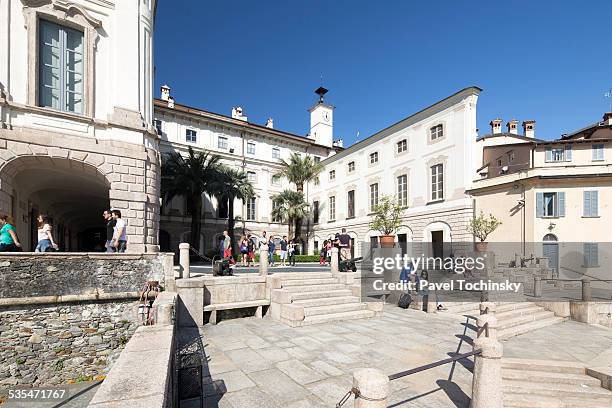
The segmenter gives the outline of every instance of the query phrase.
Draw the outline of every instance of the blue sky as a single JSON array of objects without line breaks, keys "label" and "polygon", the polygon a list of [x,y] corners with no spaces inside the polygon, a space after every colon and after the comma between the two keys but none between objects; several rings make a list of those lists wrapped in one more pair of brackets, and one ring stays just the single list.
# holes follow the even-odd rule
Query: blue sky
[{"label": "blue sky", "polygon": [[612,54],[610,50],[612,2],[608,1],[414,1],[220,1],[160,0],[157,12],[155,37],[156,95],[161,84],[168,83],[177,102],[228,115],[233,106],[242,106],[250,122],[264,124],[268,116],[274,117],[275,128],[303,135],[309,131],[308,108],[317,100],[313,92],[319,85],[322,73],[324,87],[331,89],[326,100],[335,106],[334,135],[349,144],[364,138],[465,87],[475,85],[483,88],[478,104],[478,125],[481,135],[488,132],[490,120],[498,116],[504,119],[536,119],[536,137],[551,139],[599,120],[611,103],[602,96],[612,85]]}]

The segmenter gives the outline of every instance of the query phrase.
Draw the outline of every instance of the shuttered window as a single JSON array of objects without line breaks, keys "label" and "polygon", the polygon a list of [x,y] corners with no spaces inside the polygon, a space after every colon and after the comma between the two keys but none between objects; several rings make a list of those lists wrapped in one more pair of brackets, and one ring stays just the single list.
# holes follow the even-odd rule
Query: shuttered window
[{"label": "shuttered window", "polygon": [[598,217],[598,191],[583,191],[583,217]]}]

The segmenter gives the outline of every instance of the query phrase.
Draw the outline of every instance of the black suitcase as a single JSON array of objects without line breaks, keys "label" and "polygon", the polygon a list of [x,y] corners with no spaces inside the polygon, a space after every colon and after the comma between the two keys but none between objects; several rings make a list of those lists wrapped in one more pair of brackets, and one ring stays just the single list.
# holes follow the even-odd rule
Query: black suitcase
[{"label": "black suitcase", "polygon": [[408,309],[412,301],[411,295],[406,293],[401,295],[398,302],[398,306],[403,309]]}]

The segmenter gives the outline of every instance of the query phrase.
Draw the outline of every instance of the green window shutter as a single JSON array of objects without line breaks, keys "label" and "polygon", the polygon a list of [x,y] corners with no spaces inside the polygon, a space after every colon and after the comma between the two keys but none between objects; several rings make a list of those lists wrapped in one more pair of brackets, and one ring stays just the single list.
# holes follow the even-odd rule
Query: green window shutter
[{"label": "green window shutter", "polygon": [[565,192],[559,192],[557,193],[558,201],[558,217],[565,217]]}]

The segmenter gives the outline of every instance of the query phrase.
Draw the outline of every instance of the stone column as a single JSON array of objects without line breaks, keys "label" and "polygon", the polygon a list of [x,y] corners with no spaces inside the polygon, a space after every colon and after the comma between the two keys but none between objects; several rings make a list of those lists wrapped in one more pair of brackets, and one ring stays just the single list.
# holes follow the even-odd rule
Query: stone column
[{"label": "stone column", "polygon": [[268,245],[266,244],[262,244],[259,250],[259,274],[260,276],[264,276],[268,275]]},{"label": "stone column", "polygon": [[501,358],[503,354],[503,346],[496,339],[484,337],[479,337],[474,342],[474,350],[481,349],[481,354],[475,356],[472,389],[472,396],[470,408],[503,408],[502,371],[502,363]]},{"label": "stone column", "polygon": [[583,277],[582,280],[582,301],[590,301],[592,300],[591,289],[591,279],[588,277]]},{"label": "stone column", "polygon": [[542,295],[542,284],[541,277],[539,276],[534,276],[534,297],[541,297]]},{"label": "stone column", "polygon": [[190,277],[190,262],[189,255],[190,243],[179,243],[179,262],[182,279],[186,279]]},{"label": "stone column", "polygon": [[387,399],[389,395],[389,377],[381,371],[373,368],[365,368],[355,372],[353,376],[353,387],[357,388],[362,396],[366,397],[367,399],[357,397],[354,402],[354,408],[387,408]]},{"label": "stone column", "polygon": [[332,247],[331,252],[331,272],[334,276],[335,275],[339,273],[339,262],[338,260],[339,248],[335,247]]},{"label": "stone column", "polygon": [[497,320],[492,314],[485,314],[478,316],[477,320],[478,338],[484,337],[488,337],[493,339],[497,339],[497,331],[498,327]]}]

